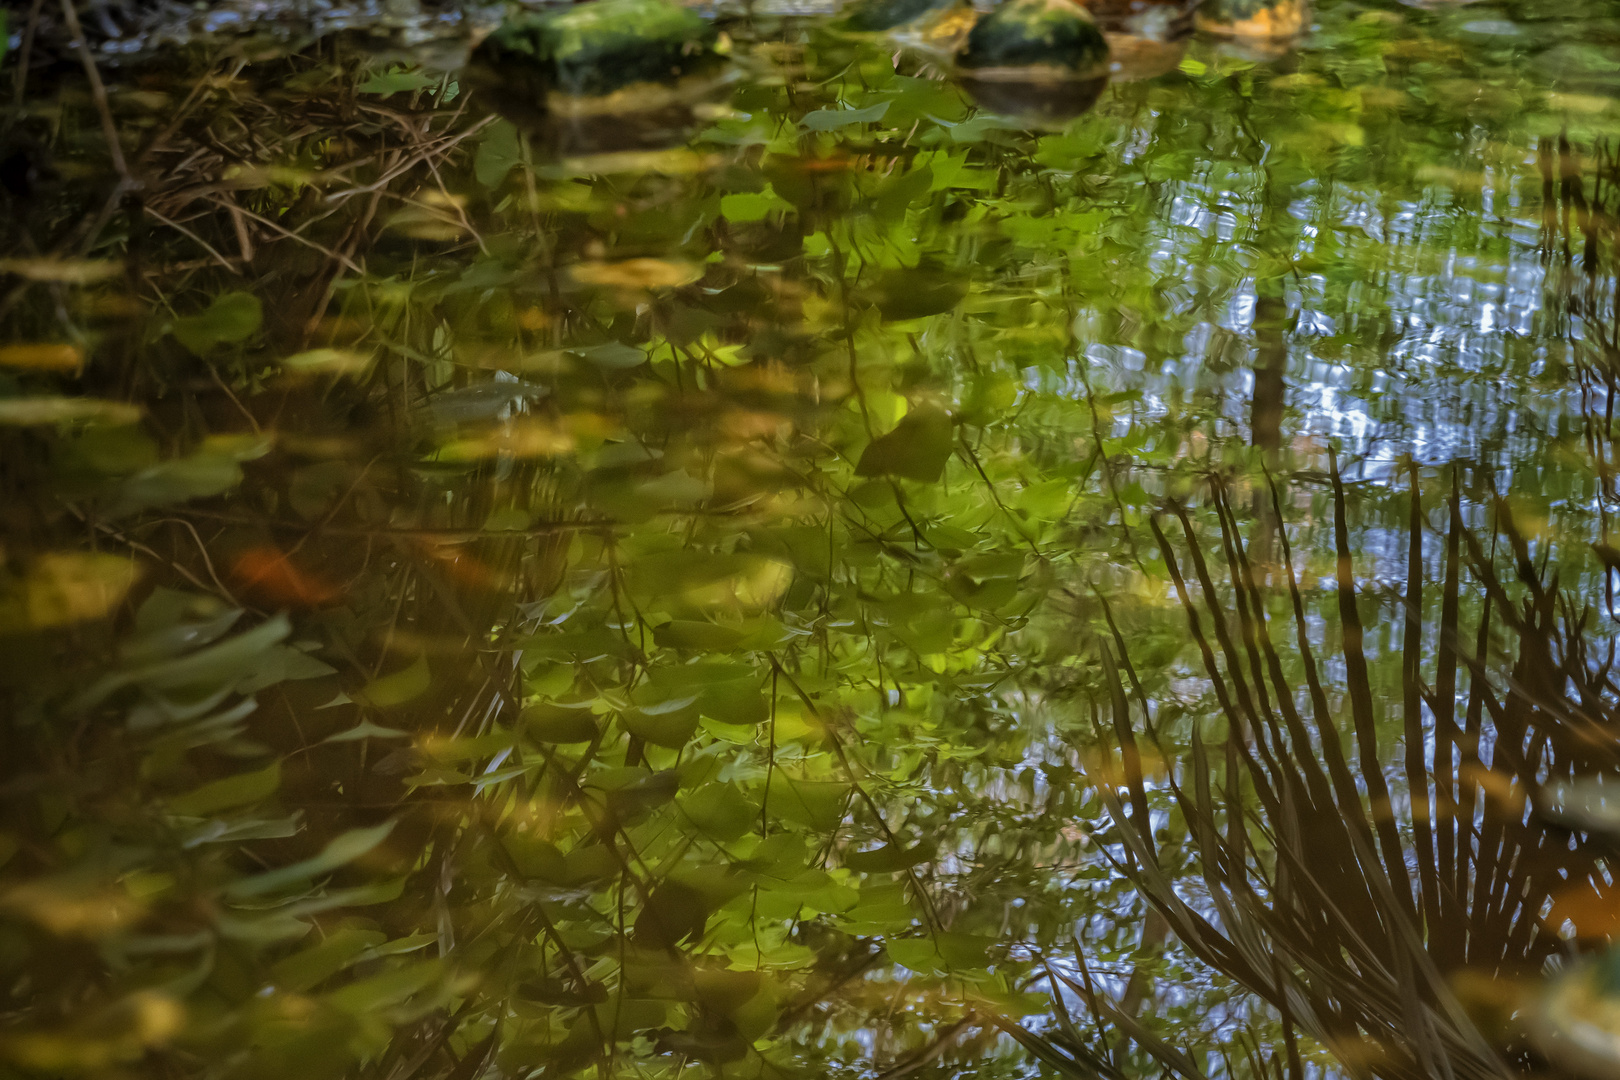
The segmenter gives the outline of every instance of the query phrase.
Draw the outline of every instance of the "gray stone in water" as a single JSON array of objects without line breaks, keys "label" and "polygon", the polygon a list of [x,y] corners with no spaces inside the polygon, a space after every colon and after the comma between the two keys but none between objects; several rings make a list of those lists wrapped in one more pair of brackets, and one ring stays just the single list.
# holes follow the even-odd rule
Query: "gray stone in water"
[{"label": "gray stone in water", "polygon": [[564,9],[509,18],[479,48],[476,58],[510,89],[526,90],[537,99],[551,93],[580,97],[600,97],[639,84],[665,84],[713,72],[723,61],[715,49],[717,34],[714,25],[673,0],[596,0]]},{"label": "gray stone in water", "polygon": [[976,21],[955,61],[967,76],[983,79],[1037,79],[1044,78],[1087,79],[1107,74],[1110,50],[1105,37],[1087,10],[1071,0],[1009,0]]}]

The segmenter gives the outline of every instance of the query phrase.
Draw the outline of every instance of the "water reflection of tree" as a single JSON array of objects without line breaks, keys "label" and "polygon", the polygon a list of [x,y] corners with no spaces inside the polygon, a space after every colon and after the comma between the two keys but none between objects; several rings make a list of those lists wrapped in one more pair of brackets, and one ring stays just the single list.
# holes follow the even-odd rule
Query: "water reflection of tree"
[{"label": "water reflection of tree", "polygon": [[[1505,562],[1492,558],[1493,541],[1464,526],[1456,495],[1442,537],[1426,540],[1431,525],[1412,500],[1399,720],[1381,713],[1376,682],[1366,652],[1341,490],[1337,495],[1339,659],[1320,660],[1292,571],[1281,608],[1259,586],[1225,494],[1213,493],[1221,554],[1208,566],[1191,519],[1180,514],[1184,545],[1161,536],[1163,555],[1176,571],[1177,589],[1225,718],[1224,734],[1190,732],[1190,754],[1164,787],[1145,789],[1129,731],[1142,729],[1161,754],[1168,730],[1144,697],[1123,636],[1100,642],[1105,668],[1118,663],[1127,677],[1111,684],[1129,803],[1110,802],[1128,869],[1190,950],[1272,1003],[1285,1020],[1330,1047],[1352,1074],[1384,1076],[1497,1076],[1539,1060],[1513,1028],[1497,1026],[1517,980],[1533,980],[1568,944],[1560,933],[1565,916],[1607,889],[1604,842],[1547,818],[1548,792],[1559,784],[1613,771],[1611,671],[1586,638],[1591,611],[1543,579],[1503,503],[1495,511]],[[1185,818],[1208,897],[1195,904],[1158,868],[1158,842],[1141,811],[1161,796]],[[1445,550],[1438,620],[1425,626],[1425,544]],[[1471,576],[1487,598],[1473,627],[1462,619],[1463,577]],[[1345,729],[1354,738],[1355,755],[1338,748]],[[1519,578],[1512,586],[1498,574],[1509,565]],[[1282,649],[1273,636],[1297,642],[1298,652]]]},{"label": "water reflection of tree", "polygon": [[[1615,222],[1620,209],[1620,158],[1613,147],[1601,143],[1585,147],[1574,147],[1566,136],[1541,139],[1536,153],[1542,200],[1540,252],[1544,275],[1544,313],[1549,327],[1565,345],[1579,391],[1582,422],[1580,436],[1597,475],[1597,498],[1602,534],[1607,542],[1617,498],[1614,432],[1616,392],[1620,387],[1620,265],[1617,261]],[[1563,364],[1563,358],[1548,356],[1548,366],[1556,371]]]}]

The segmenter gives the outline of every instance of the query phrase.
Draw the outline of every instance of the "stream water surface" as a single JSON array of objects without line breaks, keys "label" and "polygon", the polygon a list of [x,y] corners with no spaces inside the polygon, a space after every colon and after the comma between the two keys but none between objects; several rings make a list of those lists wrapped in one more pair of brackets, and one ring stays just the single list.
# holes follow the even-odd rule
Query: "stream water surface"
[{"label": "stream water surface", "polygon": [[1615,392],[1620,383],[1620,10],[1608,3],[1322,3],[1298,42],[1115,42],[1116,71],[1094,101],[957,83],[938,61],[797,11],[721,10],[730,80],[706,99],[638,113],[539,111],[460,65],[498,10],[82,8],[92,65],[53,10],[11,11],[0,202],[0,1070],[6,1077],[998,1077],[1613,1076],[1620,1068],[1614,785],[1620,782],[1614,659]]}]

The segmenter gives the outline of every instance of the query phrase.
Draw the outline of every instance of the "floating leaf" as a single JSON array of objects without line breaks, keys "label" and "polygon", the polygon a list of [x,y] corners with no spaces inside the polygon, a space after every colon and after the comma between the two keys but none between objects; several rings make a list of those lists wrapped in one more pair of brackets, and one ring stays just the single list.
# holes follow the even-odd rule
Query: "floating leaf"
[{"label": "floating leaf", "polygon": [[1556,1065],[1574,1074],[1593,1077],[1612,1076],[1620,1066],[1620,994],[1615,993],[1620,977],[1620,956],[1613,948],[1606,953],[1573,965],[1549,981],[1534,997],[1523,1011],[1533,1045]]},{"label": "floating leaf", "polygon": [[205,447],[192,454],[145,469],[127,478],[119,487],[106,512],[111,517],[122,516],[139,510],[220,495],[236,487],[243,476],[236,454],[216,451]]},{"label": "floating leaf", "polygon": [[539,400],[549,396],[552,391],[547,386],[514,379],[498,379],[436,394],[427,404],[427,410],[436,424],[454,424],[490,420],[510,413],[518,403]]},{"label": "floating leaf", "polygon": [[339,376],[353,376],[363,374],[370,366],[373,360],[373,354],[356,350],[332,348],[318,348],[293,355],[281,361],[283,367],[292,372]]},{"label": "floating leaf", "polygon": [[[550,421],[536,418],[518,418],[486,434],[453,440],[440,447],[436,460],[448,462],[469,462],[501,457],[524,459],[544,459],[558,457],[573,452],[577,445],[576,436]],[[529,524],[525,515],[523,525]]]},{"label": "floating leaf", "polygon": [[107,260],[33,258],[0,258],[0,273],[14,274],[31,281],[78,285],[90,284],[123,274],[123,263]]},{"label": "floating leaf", "polygon": [[688,284],[699,279],[703,273],[702,265],[650,258],[634,258],[615,262],[580,263],[570,268],[571,275],[581,283],[599,286],[612,286],[637,289],[672,288]]},{"label": "floating leaf", "polygon": [[216,434],[205,437],[197,449],[199,453],[224,456],[238,462],[257,460],[268,454],[274,446],[274,437],[257,431],[232,434]]},{"label": "floating leaf", "polygon": [[572,349],[569,352],[600,368],[615,370],[622,370],[636,367],[647,362],[647,354],[639,348],[615,342]]},{"label": "floating leaf", "polygon": [[77,422],[111,425],[127,425],[139,422],[143,413],[138,406],[126,403],[90,398],[45,396],[36,397],[0,398],[0,426],[30,426]]},{"label": "floating leaf", "polygon": [[455,196],[446,197],[442,192],[431,190],[419,196],[421,202],[408,205],[396,212],[388,219],[387,228],[413,239],[445,243],[457,241],[467,235],[467,223],[460,213],[463,200]]},{"label": "floating leaf", "polygon": [[1620,836],[1620,785],[1603,783],[1595,777],[1544,784],[1538,798],[1538,805],[1544,815],[1569,827],[1597,832],[1610,836]]},{"label": "floating leaf", "polygon": [[562,178],[576,176],[659,173],[671,176],[687,176],[712,168],[720,161],[716,155],[698,153],[683,147],[660,150],[623,150],[568,158],[537,171],[546,178]]}]

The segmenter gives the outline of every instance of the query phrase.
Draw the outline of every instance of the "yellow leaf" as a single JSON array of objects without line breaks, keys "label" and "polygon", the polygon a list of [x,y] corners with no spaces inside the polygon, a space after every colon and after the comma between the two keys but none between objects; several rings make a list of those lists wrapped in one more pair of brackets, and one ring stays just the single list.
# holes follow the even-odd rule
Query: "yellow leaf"
[{"label": "yellow leaf", "polygon": [[139,569],[132,559],[105,553],[53,553],[38,558],[21,581],[0,589],[0,630],[36,630],[66,626],[103,617],[120,603],[139,577]]},{"label": "yellow leaf", "polygon": [[691,175],[714,167],[720,160],[718,155],[707,155],[684,149],[669,150],[636,150],[609,152],[565,159],[559,165],[547,170],[547,175],[597,175],[659,173],[672,176]]},{"label": "yellow leaf", "polygon": [[30,370],[77,373],[84,365],[84,351],[76,345],[63,343],[57,344],[40,343],[0,346],[0,366]]},{"label": "yellow leaf", "polygon": [[676,287],[690,283],[702,276],[703,268],[694,264],[647,258],[636,258],[615,262],[599,262],[578,264],[571,269],[572,276],[579,282],[591,285],[646,289]]},{"label": "yellow leaf", "polygon": [[793,579],[793,568],[786,563],[762,557],[748,557],[746,569],[737,574],[685,590],[684,597],[689,603],[706,608],[727,608],[746,612],[763,610],[775,604],[787,590]]},{"label": "yellow leaf", "polygon": [[30,920],[57,936],[81,936],[93,938],[112,932],[142,916],[145,909],[123,889],[62,877],[35,880],[15,887],[0,896],[0,907]]},{"label": "yellow leaf", "polygon": [[167,1043],[185,1026],[186,1014],[182,1003],[161,991],[143,990],[99,1010],[66,1028],[9,1032],[0,1043],[4,1056],[28,1069],[55,1074],[100,1071],[121,1062],[134,1062],[150,1049]]},{"label": "yellow leaf", "polygon": [[575,436],[544,420],[527,420],[517,422],[487,434],[453,441],[442,447],[437,456],[440,461],[472,461],[504,456],[519,458],[550,458],[572,452],[576,446]]}]

